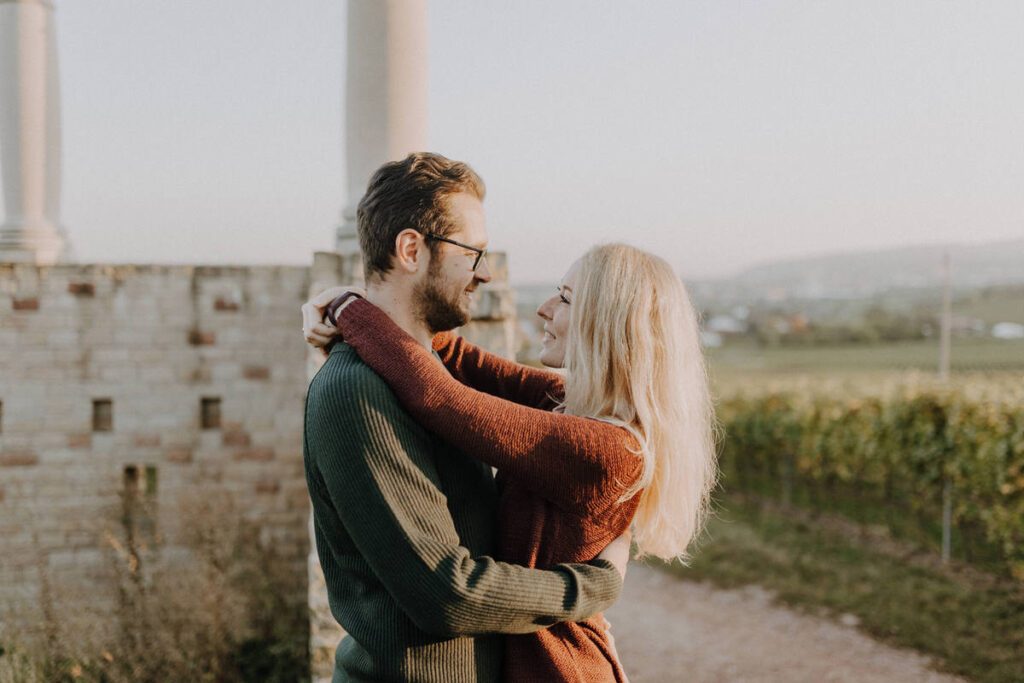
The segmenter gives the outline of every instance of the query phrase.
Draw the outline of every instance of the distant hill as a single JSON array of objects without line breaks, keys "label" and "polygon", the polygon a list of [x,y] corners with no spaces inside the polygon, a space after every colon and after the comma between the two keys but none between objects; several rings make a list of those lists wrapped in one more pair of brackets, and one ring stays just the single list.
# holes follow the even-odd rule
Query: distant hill
[{"label": "distant hill", "polygon": [[892,290],[929,289],[941,286],[941,263],[944,252],[950,254],[953,285],[956,290],[974,289],[991,286],[1024,283],[1024,239],[977,245],[958,244],[918,246],[883,250],[841,253],[779,261],[750,268],[732,278],[692,283],[697,299],[728,299],[738,301],[803,299],[859,299],[871,297]]}]

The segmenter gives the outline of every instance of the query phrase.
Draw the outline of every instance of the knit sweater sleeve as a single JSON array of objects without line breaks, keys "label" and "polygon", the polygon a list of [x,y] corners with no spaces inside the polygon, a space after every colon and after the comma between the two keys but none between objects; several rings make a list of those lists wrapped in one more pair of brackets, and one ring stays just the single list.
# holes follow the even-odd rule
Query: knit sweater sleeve
[{"label": "knit sweater sleeve", "polygon": [[[324,491],[357,549],[402,610],[423,631],[444,637],[494,633],[529,633],[562,621],[580,621],[611,606],[623,585],[617,570],[607,561],[597,560],[584,564],[560,564],[546,571],[473,556],[460,542],[439,481],[429,437],[399,405],[391,391],[370,369],[361,365],[357,371],[314,379],[307,401],[307,452],[315,464],[317,488]],[[337,372],[332,366],[320,372]]]},{"label": "knit sweater sleeve", "polygon": [[433,346],[450,374],[464,384],[484,393],[535,408],[551,408],[564,394],[564,383],[560,374],[516,363],[486,351],[452,332],[443,332],[434,337]]},{"label": "knit sweater sleeve", "polygon": [[468,388],[451,377],[429,352],[394,323],[385,313],[361,298],[344,308],[337,321],[344,340],[356,349],[361,358],[383,378],[416,421],[467,454],[496,467],[542,497],[570,510],[590,514],[614,504],[641,475],[643,463],[633,438],[626,429],[601,421],[526,407]]}]

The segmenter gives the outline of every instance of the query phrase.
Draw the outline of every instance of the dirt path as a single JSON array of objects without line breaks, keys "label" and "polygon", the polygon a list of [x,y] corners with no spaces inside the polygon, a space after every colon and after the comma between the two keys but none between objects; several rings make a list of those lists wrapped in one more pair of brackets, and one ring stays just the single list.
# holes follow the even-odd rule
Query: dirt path
[{"label": "dirt path", "polygon": [[912,651],[895,649],[874,641],[852,626],[802,614],[771,604],[771,593],[756,586],[727,591],[704,584],[683,581],[652,568],[634,564],[629,569],[624,593],[617,604],[607,613],[622,661],[632,683],[667,683],[677,681],[688,683],[820,683],[825,682],[864,683],[926,682],[931,683],[964,683],[962,679],[929,670],[927,657]]}]

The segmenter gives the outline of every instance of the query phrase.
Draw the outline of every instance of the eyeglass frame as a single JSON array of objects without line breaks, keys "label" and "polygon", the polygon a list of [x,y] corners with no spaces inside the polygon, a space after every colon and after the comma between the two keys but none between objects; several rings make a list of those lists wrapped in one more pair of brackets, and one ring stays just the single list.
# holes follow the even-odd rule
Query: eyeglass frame
[{"label": "eyeglass frame", "polygon": [[486,256],[488,250],[475,247],[441,236],[431,232],[423,233],[424,237],[448,243],[474,252],[477,254],[472,267],[472,272],[476,272],[481,262]]}]

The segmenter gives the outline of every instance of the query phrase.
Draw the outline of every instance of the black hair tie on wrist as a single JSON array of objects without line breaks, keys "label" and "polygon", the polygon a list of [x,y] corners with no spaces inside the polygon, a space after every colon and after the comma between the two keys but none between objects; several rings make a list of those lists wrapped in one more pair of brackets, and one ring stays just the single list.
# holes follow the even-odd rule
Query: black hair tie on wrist
[{"label": "black hair tie on wrist", "polygon": [[330,302],[326,308],[326,318],[337,328],[337,323],[336,314],[344,305],[349,300],[353,298],[362,298],[357,292],[347,291]]},{"label": "black hair tie on wrist", "polygon": [[[335,328],[338,326],[337,319],[337,313],[351,298],[362,298],[357,292],[347,291],[330,302],[325,309],[325,316]],[[324,346],[324,352],[329,354],[331,350],[338,340],[339,336],[336,336]]]}]

